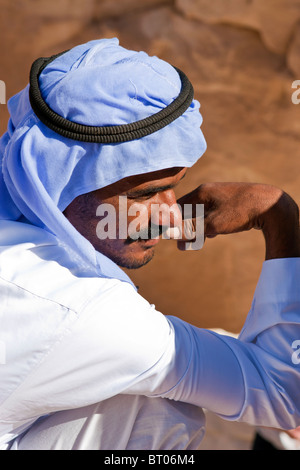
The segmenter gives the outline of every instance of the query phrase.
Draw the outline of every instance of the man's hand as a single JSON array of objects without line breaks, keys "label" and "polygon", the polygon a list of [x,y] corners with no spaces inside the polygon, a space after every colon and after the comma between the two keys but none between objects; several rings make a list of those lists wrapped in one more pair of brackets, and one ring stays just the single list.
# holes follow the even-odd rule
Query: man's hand
[{"label": "man's hand", "polygon": [[[293,257],[300,257],[299,209],[294,200],[283,191],[273,186],[261,184],[247,183],[208,183],[200,186],[193,191],[178,200],[178,204],[182,207],[186,204],[204,204],[204,218],[205,237],[211,238],[221,234],[227,234],[247,231],[253,228],[263,231],[266,244],[266,259]],[[178,241],[178,248],[183,249],[185,241]]]}]

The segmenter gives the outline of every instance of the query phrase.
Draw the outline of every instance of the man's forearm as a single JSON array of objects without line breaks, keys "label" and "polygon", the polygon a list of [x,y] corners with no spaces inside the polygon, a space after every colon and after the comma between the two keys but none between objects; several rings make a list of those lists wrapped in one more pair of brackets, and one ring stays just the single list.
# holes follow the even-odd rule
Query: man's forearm
[{"label": "man's forearm", "polygon": [[262,217],[262,229],[266,244],[266,260],[282,258],[300,257],[300,241],[299,218],[299,210],[297,205],[293,199],[286,193],[282,192],[276,204],[266,213]]},{"label": "man's forearm", "polygon": [[[299,209],[295,201],[286,193],[280,189],[271,185],[252,183],[210,183],[201,185],[193,191],[183,197],[178,201],[180,205],[187,204],[204,204],[205,210],[204,225],[205,236],[210,238],[218,235],[235,233],[249,230],[255,228],[263,231],[266,244],[266,259],[300,257]],[[182,242],[179,240],[178,246],[182,249]]]}]

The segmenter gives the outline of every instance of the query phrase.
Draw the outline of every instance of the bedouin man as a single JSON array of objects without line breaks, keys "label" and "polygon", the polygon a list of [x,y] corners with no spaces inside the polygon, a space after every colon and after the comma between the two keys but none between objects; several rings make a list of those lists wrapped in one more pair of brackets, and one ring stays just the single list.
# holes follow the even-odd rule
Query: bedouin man
[{"label": "bedouin man", "polygon": [[[10,118],[7,131],[1,138],[0,223],[0,337],[1,351],[0,378],[0,431],[2,449],[25,450],[133,449],[138,450],[197,449],[205,433],[204,407],[226,419],[290,430],[300,425],[300,364],[294,358],[300,336],[300,247],[298,206],[284,191],[269,185],[234,183],[203,184],[176,202],[174,190],[187,171],[205,153],[206,145],[200,128],[202,120],[192,86],[184,73],[156,57],[122,48],[116,38],[92,41],[47,59],[37,59],[32,66],[29,86],[9,100]],[[181,246],[188,241],[184,228],[187,224],[194,229],[197,221],[194,210],[204,204],[204,231],[208,237],[260,228],[266,242],[266,256],[248,317],[238,339],[196,327],[174,316],[165,316],[139,294],[137,288],[122,268],[138,268],[151,260],[160,235],[182,233],[176,242]],[[134,237],[128,228],[139,215],[133,210],[137,204],[145,209],[146,218]],[[100,223],[115,211],[115,236],[110,222],[109,237],[103,236]],[[185,221],[182,208],[187,204],[193,211]],[[166,208],[171,208],[168,225],[163,219]],[[126,215],[126,236],[121,222]],[[162,211],[152,212],[153,205],[161,207]],[[200,279],[194,278],[195,290]]]}]

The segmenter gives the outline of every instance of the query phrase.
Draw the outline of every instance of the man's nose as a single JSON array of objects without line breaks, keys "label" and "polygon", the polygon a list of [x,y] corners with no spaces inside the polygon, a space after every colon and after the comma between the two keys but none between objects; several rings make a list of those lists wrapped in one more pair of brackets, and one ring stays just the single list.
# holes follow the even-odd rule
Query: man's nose
[{"label": "man's nose", "polygon": [[181,210],[177,203],[175,194],[173,190],[169,190],[165,191],[158,196],[156,201],[151,204],[151,221],[153,224],[167,228],[182,227],[182,215]]}]

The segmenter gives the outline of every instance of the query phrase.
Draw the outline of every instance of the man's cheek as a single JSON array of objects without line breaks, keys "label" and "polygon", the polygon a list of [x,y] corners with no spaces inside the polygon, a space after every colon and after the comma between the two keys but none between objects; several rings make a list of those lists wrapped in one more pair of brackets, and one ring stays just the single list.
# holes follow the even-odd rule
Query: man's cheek
[{"label": "man's cheek", "polygon": [[98,239],[102,240],[109,239],[113,240],[117,238],[117,233],[116,228],[117,218],[116,211],[115,207],[111,204],[106,203],[102,203],[97,207],[96,212],[96,217],[99,217],[99,220],[96,226],[96,234]]},{"label": "man's cheek", "polygon": [[134,240],[139,238],[146,239],[149,237],[149,216],[148,209],[146,205],[141,203],[132,203],[128,208],[128,236]]}]

